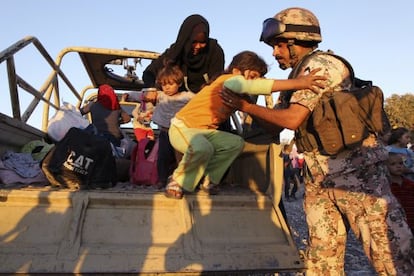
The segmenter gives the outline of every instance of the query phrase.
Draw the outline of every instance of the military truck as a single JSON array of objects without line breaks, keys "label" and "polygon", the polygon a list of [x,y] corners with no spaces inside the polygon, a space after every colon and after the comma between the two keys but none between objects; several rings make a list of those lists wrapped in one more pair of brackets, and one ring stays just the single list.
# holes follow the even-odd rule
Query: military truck
[{"label": "military truck", "polygon": [[[280,151],[280,145],[260,134],[247,139],[245,148],[230,169],[222,185],[222,193],[212,196],[200,193],[186,194],[182,200],[167,199],[158,189],[121,182],[112,188],[99,190],[70,190],[53,188],[48,182],[25,185],[0,183],[0,274],[82,274],[197,275],[268,275],[272,273],[296,272],[304,270],[304,264],[292,238],[285,218],[279,207],[282,181]],[[33,140],[48,139],[47,122],[64,101],[70,101],[80,107],[88,97],[89,92],[94,93],[100,84],[110,84],[118,93],[143,90],[143,83],[138,76],[148,62],[160,55],[150,51],[85,47],[70,47],[63,49],[54,60],[36,37],[26,37],[0,52],[2,99],[2,109],[0,115],[0,157],[7,151],[19,152],[22,146]],[[25,71],[35,75],[37,64],[26,64],[25,51],[31,56],[35,55],[50,68],[50,74],[37,84],[29,83],[19,71]],[[76,88],[72,79],[87,79],[84,87]],[[71,65],[70,57],[78,59],[81,69]],[[124,108],[131,108],[134,103],[121,102]],[[40,122],[37,127],[32,121]]]}]

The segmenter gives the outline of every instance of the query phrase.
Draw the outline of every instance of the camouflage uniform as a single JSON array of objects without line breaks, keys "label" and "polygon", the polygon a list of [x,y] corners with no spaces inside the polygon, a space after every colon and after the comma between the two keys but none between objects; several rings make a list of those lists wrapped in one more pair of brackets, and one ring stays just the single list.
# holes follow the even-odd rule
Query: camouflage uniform
[{"label": "camouflage uniform", "polygon": [[[317,151],[304,153],[305,158],[309,171],[305,186],[305,195],[304,206],[309,232],[309,244],[306,253],[307,275],[344,275],[344,257],[347,234],[346,221],[362,243],[364,250],[377,272],[381,275],[409,275],[414,269],[414,243],[413,236],[409,228],[402,208],[390,190],[387,167],[384,162],[388,156],[386,149],[378,141],[372,134],[364,142],[362,146],[352,151],[344,151],[334,158],[323,155]],[[322,72],[328,79],[326,88],[319,95],[306,90],[299,90],[294,92],[291,97],[285,92],[281,93],[279,99],[279,107],[287,106],[287,102],[300,104],[308,108],[312,111],[317,103],[319,98],[324,91],[340,90],[349,89],[351,84],[349,75],[349,71],[341,61],[329,55],[314,55],[303,67],[311,69],[322,68]]]},{"label": "camouflage uniform", "polygon": [[[341,152],[335,158],[321,154],[317,149],[303,154],[308,167],[308,174],[305,183],[305,195],[304,206],[309,232],[309,241],[306,255],[307,275],[344,275],[344,257],[348,226],[352,229],[362,243],[364,250],[379,275],[410,275],[414,270],[414,240],[401,206],[391,192],[387,169],[384,161],[388,158],[387,151],[372,133],[360,147],[350,151]],[[279,12],[275,16],[264,21],[260,40],[273,47],[280,41],[287,42],[290,58],[289,63],[279,63],[282,70],[299,65],[295,45],[309,45],[301,47],[310,48],[322,41],[318,18],[311,12],[302,8],[289,8]],[[331,55],[312,55],[302,66],[308,71],[318,68],[323,69],[319,72],[327,77],[326,86],[318,95],[308,90],[299,90],[292,92],[281,92],[278,103],[274,108],[288,108],[289,104],[296,103],[308,108],[312,113],[323,92],[347,90],[351,87],[350,72],[344,63]],[[293,68],[291,75],[302,71],[302,68]],[[308,43],[304,44],[297,43],[297,41]]]}]

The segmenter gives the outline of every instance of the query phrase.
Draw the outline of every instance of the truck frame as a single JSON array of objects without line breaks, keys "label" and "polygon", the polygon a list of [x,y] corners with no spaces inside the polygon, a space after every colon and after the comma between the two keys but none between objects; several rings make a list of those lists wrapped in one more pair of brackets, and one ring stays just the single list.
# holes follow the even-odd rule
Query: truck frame
[{"label": "truck frame", "polygon": [[[6,185],[0,182],[0,274],[7,274],[93,274],[172,275],[253,275],[304,271],[304,264],[293,240],[285,217],[279,206],[281,197],[282,173],[281,147],[268,135],[259,132],[246,139],[246,146],[225,177],[221,194],[212,196],[200,193],[188,194],[181,200],[168,199],[156,188],[136,186],[123,182],[110,189],[73,191],[53,188],[47,182],[34,185]],[[88,97],[88,92],[94,92],[99,85],[106,83],[111,85],[117,92],[140,91],[144,86],[137,76],[136,67],[144,60],[151,61],[160,55],[150,51],[85,47],[71,47],[63,49],[54,60],[36,37],[25,37],[0,53],[0,63],[5,74],[0,81],[8,88],[9,97],[2,97],[10,106],[10,113],[0,111],[0,155],[10,150],[18,152],[22,146],[31,141],[41,139],[48,141],[47,130],[48,120],[61,105],[61,99],[70,96],[79,108]],[[25,80],[17,70],[28,65],[17,64],[18,56],[31,46],[51,69],[51,73],[39,88]],[[69,53],[73,53],[80,58],[90,82],[78,90],[63,70],[64,59]],[[122,64],[127,74],[121,76],[109,68]],[[31,116],[41,117],[41,126],[34,126],[29,123]],[[22,113],[21,95],[32,97]],[[126,106],[134,103],[120,103]]]}]

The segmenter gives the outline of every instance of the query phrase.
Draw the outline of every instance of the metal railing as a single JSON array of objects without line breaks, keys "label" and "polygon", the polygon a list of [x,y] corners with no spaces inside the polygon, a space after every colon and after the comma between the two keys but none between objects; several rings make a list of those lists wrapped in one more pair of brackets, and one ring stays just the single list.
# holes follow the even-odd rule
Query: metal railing
[{"label": "metal railing", "polygon": [[[40,101],[46,102],[46,106],[51,106],[57,110],[59,107],[59,99],[57,96],[57,101],[53,102],[50,101],[50,96],[53,89],[58,93],[57,78],[58,75],[67,83],[69,87],[73,87],[62,71],[60,70],[59,65],[54,62],[52,58],[37,38],[28,36],[12,45],[0,53],[0,63],[6,62],[11,109],[13,118],[26,123],[38,105]],[[15,55],[26,47],[32,44],[36,48],[52,69],[52,73],[39,90],[35,88],[18,74],[15,62]],[[19,99],[19,87],[24,91],[34,96],[34,98],[22,114]],[[77,90],[72,89],[75,94]]]},{"label": "metal railing", "polygon": [[[55,62],[38,39],[32,36],[28,36],[15,43],[0,53],[0,64],[6,61],[6,66],[12,114],[12,118],[22,122],[26,124],[41,101],[44,103],[42,117],[41,130],[46,132],[49,118],[50,107],[58,110],[61,105],[60,88],[64,84],[77,100],[77,106],[80,106],[88,90],[96,88],[92,81],[79,91],[75,87],[61,68],[63,58],[69,53],[88,54],[109,55],[117,57],[121,60],[129,58],[140,58],[152,60],[156,58],[160,55],[155,52],[136,50],[122,50],[101,48],[85,47],[72,47],[64,48],[58,55]],[[30,83],[21,77],[18,73],[18,68],[16,68],[15,55],[19,53],[29,45],[33,45],[41,56],[51,68],[51,72],[38,90]],[[22,114],[19,98],[19,89],[34,96],[34,97]]]}]

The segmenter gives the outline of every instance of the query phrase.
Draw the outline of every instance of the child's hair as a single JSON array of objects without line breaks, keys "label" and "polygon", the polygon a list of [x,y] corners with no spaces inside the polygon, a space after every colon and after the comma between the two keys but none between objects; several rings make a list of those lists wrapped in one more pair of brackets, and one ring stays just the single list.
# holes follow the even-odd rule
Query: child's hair
[{"label": "child's hair", "polygon": [[399,127],[391,130],[391,134],[388,140],[388,145],[391,145],[397,143],[401,137],[405,134],[409,132],[409,130],[407,128],[403,127]]},{"label": "child's hair", "polygon": [[261,76],[264,76],[268,71],[268,66],[264,60],[264,59],[259,56],[255,53],[251,51],[243,51],[234,56],[231,62],[226,71],[227,73],[231,73],[232,69],[236,68],[238,69],[243,73],[247,70],[254,70],[260,73]]},{"label": "child's hair", "polygon": [[174,65],[166,65],[161,69],[157,75],[156,82],[160,87],[163,85],[168,84],[175,83],[181,86],[184,80],[184,75],[182,71],[178,66]]},{"label": "child's hair", "polygon": [[398,172],[392,169],[391,169],[397,162],[401,164],[401,166],[404,166],[403,160],[402,156],[398,153],[393,152],[389,152],[388,158],[386,162],[386,164],[389,169],[389,173],[392,175],[402,175],[403,171]]},{"label": "child's hair", "polygon": [[398,157],[402,159],[402,158],[401,154],[393,152],[389,152],[388,155],[388,159],[386,160],[390,160],[390,158],[394,158]]}]

